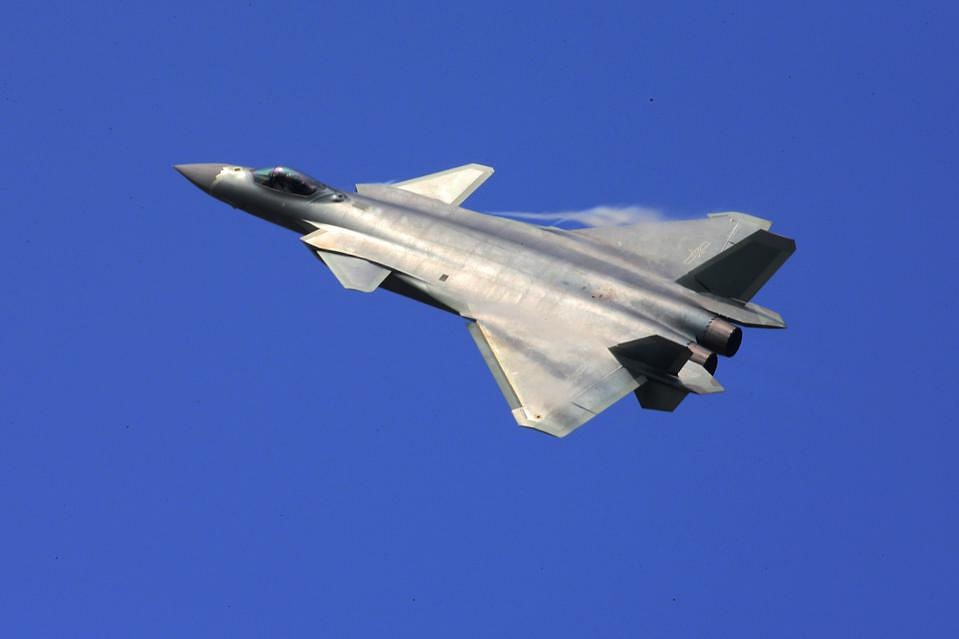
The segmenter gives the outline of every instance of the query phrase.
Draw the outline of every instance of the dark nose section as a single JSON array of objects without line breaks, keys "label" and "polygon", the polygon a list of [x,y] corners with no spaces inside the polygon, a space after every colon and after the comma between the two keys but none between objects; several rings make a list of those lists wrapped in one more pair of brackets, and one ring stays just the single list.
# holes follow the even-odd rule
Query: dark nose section
[{"label": "dark nose section", "polygon": [[200,163],[198,164],[183,164],[174,166],[175,169],[195,185],[207,193],[211,193],[212,186],[216,177],[226,165],[221,163]]}]

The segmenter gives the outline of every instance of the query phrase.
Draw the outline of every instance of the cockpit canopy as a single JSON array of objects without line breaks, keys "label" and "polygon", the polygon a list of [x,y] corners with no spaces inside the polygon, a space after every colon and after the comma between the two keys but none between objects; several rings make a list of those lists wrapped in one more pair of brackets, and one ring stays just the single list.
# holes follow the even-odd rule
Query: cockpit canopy
[{"label": "cockpit canopy", "polygon": [[253,172],[254,180],[265,187],[284,192],[306,197],[315,197],[337,201],[346,199],[343,194],[320,182],[302,173],[283,166],[258,169]]}]

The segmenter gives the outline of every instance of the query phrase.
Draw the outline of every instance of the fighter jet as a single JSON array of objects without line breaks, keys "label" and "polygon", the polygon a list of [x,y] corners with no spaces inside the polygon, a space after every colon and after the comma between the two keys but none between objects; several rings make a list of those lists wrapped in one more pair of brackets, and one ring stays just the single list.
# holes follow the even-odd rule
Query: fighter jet
[{"label": "fighter jet", "polygon": [[232,206],[298,233],[302,241],[346,289],[369,293],[382,288],[463,317],[469,331],[519,425],[562,438],[631,392],[644,408],[672,412],[689,393],[708,394],[724,390],[716,379],[717,355],[732,357],[741,346],[741,327],[784,328],[782,316],[750,301],[795,250],[794,240],[768,232],[772,222],[742,213],[716,213],[702,219],[564,230],[471,211],[460,205],[494,173],[492,167],[470,164],[396,183],[357,184],[355,192],[341,191],[285,166],[255,169],[230,163],[181,164],[173,167],[203,191]]}]

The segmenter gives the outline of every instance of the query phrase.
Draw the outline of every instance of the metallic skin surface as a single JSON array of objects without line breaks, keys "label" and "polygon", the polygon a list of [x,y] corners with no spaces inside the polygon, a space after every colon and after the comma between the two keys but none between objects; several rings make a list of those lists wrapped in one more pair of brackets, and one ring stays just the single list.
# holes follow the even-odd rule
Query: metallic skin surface
[{"label": "metallic skin surface", "polygon": [[214,163],[206,163],[202,164],[194,164],[178,165],[173,167],[196,186],[205,192],[210,193],[215,179],[220,173],[224,167],[224,164]]},{"label": "metallic skin surface", "polygon": [[702,366],[710,374],[715,375],[718,365],[718,359],[717,354],[694,342],[690,342],[687,346],[692,353],[690,360]]},{"label": "metallic skin surface", "polygon": [[633,390],[643,407],[673,411],[688,393],[706,394],[723,390],[714,377],[717,353],[728,357],[738,350],[742,332],[739,326],[784,327],[780,315],[748,301],[796,249],[793,241],[768,232],[770,222],[740,213],[715,214],[705,219],[564,231],[470,211],[459,205],[494,172],[491,168],[472,164],[394,184],[359,184],[355,193],[342,192],[285,167],[256,170],[231,164],[187,164],[174,167],[198,187],[232,206],[299,233],[302,241],[331,271],[345,288],[366,292],[384,288],[462,316],[519,424],[563,437]]}]

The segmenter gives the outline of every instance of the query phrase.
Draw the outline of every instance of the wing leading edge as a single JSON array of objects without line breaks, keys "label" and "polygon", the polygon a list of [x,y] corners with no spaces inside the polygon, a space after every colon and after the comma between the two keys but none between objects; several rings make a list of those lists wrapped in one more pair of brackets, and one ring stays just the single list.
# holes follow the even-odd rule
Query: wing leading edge
[{"label": "wing leading edge", "polygon": [[515,327],[490,317],[467,324],[470,332],[519,424],[559,437],[565,436],[638,387],[645,378],[635,378],[603,345],[577,343],[572,340],[545,340],[531,333],[518,334]]},{"label": "wing leading edge", "polygon": [[492,313],[480,314],[468,323],[468,329],[519,424],[563,438],[632,391],[644,408],[671,411],[690,393],[703,394],[720,392],[724,389],[704,367],[690,360],[692,353],[687,346],[658,335],[650,334],[631,341],[609,346],[581,332],[564,330],[553,321],[544,321],[501,309]]}]

